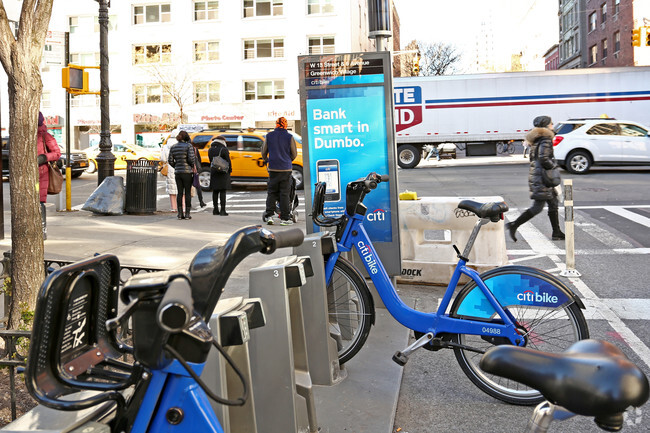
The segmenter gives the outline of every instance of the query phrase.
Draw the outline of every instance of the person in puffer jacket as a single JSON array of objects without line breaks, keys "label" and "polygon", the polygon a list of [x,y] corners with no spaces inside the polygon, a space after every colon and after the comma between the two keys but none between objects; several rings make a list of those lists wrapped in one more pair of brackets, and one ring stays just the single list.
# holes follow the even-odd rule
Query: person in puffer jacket
[{"label": "person in puffer jacket", "polygon": [[[193,182],[193,169],[195,162],[195,154],[189,135],[186,131],[180,131],[176,138],[178,141],[170,150],[168,160],[169,164],[174,168],[178,193],[177,198],[178,219],[191,219],[190,213],[191,205],[191,190]],[[182,212],[183,197],[185,197],[185,213]]]},{"label": "person in puffer jacket", "polygon": [[542,178],[542,170],[548,170],[557,167],[554,155],[552,142],[554,137],[553,124],[551,118],[547,116],[537,116],[533,122],[534,128],[527,134],[525,139],[530,145],[530,151],[529,155],[530,165],[528,181],[530,192],[530,197],[533,201],[533,205],[519,216],[515,221],[506,224],[506,229],[513,241],[517,242],[516,233],[518,227],[525,223],[543,210],[545,204],[548,204],[548,214],[552,229],[552,240],[564,240],[566,235],[560,230],[558,210],[559,201],[557,192],[553,186],[546,186]]}]

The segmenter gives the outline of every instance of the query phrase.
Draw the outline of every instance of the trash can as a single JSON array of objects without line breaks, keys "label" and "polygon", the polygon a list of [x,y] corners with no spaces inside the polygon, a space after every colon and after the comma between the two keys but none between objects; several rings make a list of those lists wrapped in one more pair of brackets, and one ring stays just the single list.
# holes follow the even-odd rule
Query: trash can
[{"label": "trash can", "polygon": [[157,171],[158,161],[154,161],[143,159],[137,160],[127,161],[126,192],[126,200],[125,207],[127,213],[142,214],[150,214],[156,212],[157,192]]}]

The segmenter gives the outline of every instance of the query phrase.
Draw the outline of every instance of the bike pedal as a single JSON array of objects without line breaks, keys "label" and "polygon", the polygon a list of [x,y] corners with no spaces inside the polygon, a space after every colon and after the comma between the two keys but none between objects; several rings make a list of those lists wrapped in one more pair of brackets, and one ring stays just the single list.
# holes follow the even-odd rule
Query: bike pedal
[{"label": "bike pedal", "polygon": [[396,363],[401,366],[405,366],[408,361],[408,357],[401,352],[399,351],[393,355],[392,360]]}]

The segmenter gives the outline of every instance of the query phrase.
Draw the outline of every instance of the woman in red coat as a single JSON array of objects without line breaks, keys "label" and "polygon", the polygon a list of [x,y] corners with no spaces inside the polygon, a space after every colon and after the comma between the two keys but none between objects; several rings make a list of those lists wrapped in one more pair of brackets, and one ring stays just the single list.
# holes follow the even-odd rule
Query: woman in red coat
[{"label": "woman in red coat", "polygon": [[44,123],[44,116],[39,112],[37,139],[37,147],[39,171],[39,194],[42,218],[43,236],[44,240],[47,239],[46,214],[45,204],[47,200],[47,192],[49,181],[49,177],[48,162],[55,162],[59,160],[61,156],[61,152],[55,138],[47,132],[47,127]]}]

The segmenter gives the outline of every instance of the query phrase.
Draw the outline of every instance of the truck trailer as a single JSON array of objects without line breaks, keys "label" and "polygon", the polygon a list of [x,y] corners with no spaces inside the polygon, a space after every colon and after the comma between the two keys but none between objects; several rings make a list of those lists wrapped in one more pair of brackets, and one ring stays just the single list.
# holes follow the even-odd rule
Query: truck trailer
[{"label": "truck trailer", "polygon": [[650,126],[650,67],[622,67],[526,72],[496,73],[446,76],[394,78],[394,95],[396,138],[399,167],[412,169],[419,163],[428,145],[454,144],[460,148],[465,148],[467,156],[495,155],[498,143],[519,142],[532,127],[532,120],[538,115],[549,115],[555,123],[574,118],[608,117],[635,121]]}]

